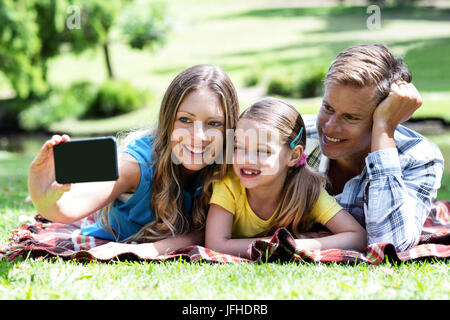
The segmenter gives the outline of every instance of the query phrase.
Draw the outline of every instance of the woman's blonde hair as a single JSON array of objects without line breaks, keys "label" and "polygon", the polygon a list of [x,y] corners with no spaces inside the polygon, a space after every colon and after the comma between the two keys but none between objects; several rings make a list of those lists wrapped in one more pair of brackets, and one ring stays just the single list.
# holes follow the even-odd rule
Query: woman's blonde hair
[{"label": "woman's blonde hair", "polygon": [[[225,115],[225,129],[235,129],[239,114],[239,107],[236,89],[228,76],[220,67],[208,65],[196,65],[184,70],[176,76],[167,89],[162,101],[156,130],[143,130],[137,133],[133,133],[132,137],[153,135],[153,150],[149,150],[152,154],[153,164],[153,189],[151,194],[150,203],[155,219],[143,227],[139,232],[127,239],[142,242],[151,242],[163,239],[168,237],[187,233],[194,230],[204,229],[206,214],[212,192],[212,182],[224,178],[227,171],[227,160],[209,165],[201,171],[200,181],[203,191],[201,195],[196,197],[193,202],[191,218],[189,218],[182,212],[183,194],[181,183],[181,168],[182,164],[178,165],[172,162],[171,153],[171,138],[177,111],[184,98],[190,93],[201,88],[207,88],[218,95]],[[109,210],[105,209],[100,213],[100,224],[109,231],[113,231],[109,223]],[[225,134],[223,148],[224,155],[233,147],[234,141],[228,141]],[[127,144],[131,139],[127,137]]]},{"label": "woman's blonde hair", "polygon": [[[326,178],[322,175],[312,170],[306,164],[296,168],[290,167],[281,192],[281,201],[278,213],[272,223],[270,232],[274,232],[278,228],[285,227],[298,237],[300,231],[304,231],[307,227],[305,218],[312,209],[318,198],[320,193],[326,182]],[[303,119],[297,110],[289,104],[281,100],[274,98],[265,98],[255,103],[243,112],[239,119],[248,119],[257,121],[264,126],[277,130],[282,144],[289,148],[291,143],[295,140],[296,145],[301,145],[305,150],[306,142],[306,130]],[[297,137],[302,129],[303,129],[300,141]]]}]

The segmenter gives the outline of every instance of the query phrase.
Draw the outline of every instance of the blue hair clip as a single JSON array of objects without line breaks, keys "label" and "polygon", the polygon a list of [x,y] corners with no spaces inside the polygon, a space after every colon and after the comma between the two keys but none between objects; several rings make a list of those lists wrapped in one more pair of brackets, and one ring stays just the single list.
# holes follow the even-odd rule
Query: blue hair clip
[{"label": "blue hair clip", "polygon": [[296,147],[301,140],[303,129],[303,127],[302,127],[299,133],[296,137],[290,144],[290,148],[293,149]]}]

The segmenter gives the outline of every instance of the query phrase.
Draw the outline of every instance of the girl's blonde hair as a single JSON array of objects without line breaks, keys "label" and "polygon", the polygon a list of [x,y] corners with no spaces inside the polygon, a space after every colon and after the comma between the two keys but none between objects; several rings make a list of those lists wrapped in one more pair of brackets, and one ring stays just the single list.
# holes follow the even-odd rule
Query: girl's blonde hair
[{"label": "girl's blonde hair", "polygon": [[[131,135],[133,139],[139,136],[153,135],[153,150],[149,150],[152,154],[153,164],[153,189],[151,194],[150,203],[155,219],[147,224],[137,233],[126,240],[130,241],[151,242],[163,239],[168,237],[187,233],[194,230],[204,229],[206,214],[212,192],[212,182],[224,178],[227,171],[227,158],[223,162],[210,164],[201,171],[200,182],[204,192],[195,198],[193,202],[191,218],[186,217],[181,210],[183,201],[183,192],[181,184],[181,164],[177,165],[172,162],[171,153],[171,138],[177,111],[182,101],[189,93],[202,88],[207,88],[218,95],[225,115],[225,129],[235,129],[239,114],[239,107],[236,89],[228,76],[220,67],[208,65],[197,65],[184,70],[176,76],[167,89],[162,101],[159,116],[159,120],[156,130],[142,130]],[[109,232],[113,231],[109,223],[109,210],[106,208],[100,212],[99,221]],[[228,141],[224,134],[223,154],[233,147],[234,141]],[[131,140],[130,136],[125,139],[127,143]]]},{"label": "girl's blonde hair", "polygon": [[[274,232],[278,228],[285,227],[298,237],[300,231],[304,231],[307,227],[305,218],[312,209],[318,198],[320,193],[326,182],[326,178],[322,175],[312,170],[307,165],[303,165],[297,168],[290,167],[281,192],[281,202],[278,213],[272,223],[270,232]],[[301,144],[305,150],[306,142],[306,130],[303,119],[297,110],[289,104],[281,100],[273,98],[265,98],[255,103],[243,112],[239,119],[248,119],[257,121],[264,126],[277,130],[280,137],[281,143],[290,149],[290,143],[295,140],[296,145]],[[303,127],[302,135],[300,140],[296,139]]]}]

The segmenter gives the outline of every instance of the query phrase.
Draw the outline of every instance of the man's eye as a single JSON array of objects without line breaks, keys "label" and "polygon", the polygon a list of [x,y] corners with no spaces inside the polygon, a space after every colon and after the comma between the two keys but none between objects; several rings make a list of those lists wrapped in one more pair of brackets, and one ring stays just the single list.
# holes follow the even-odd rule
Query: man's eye
[{"label": "man's eye", "polygon": [[359,119],[350,115],[346,115],[346,118],[349,120],[359,120]]},{"label": "man's eye", "polygon": [[332,107],[331,107],[328,105],[323,105],[323,107],[326,111],[331,112],[333,111]]}]

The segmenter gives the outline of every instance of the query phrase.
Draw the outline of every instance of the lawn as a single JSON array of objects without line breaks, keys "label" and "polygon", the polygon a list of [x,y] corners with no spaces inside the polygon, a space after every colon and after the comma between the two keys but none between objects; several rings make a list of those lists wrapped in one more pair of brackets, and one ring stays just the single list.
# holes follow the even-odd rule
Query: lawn
[{"label": "lawn", "polygon": [[[450,120],[450,55],[444,53],[450,51],[450,14],[448,10],[424,9],[382,9],[382,29],[367,31],[365,7],[343,8],[303,8],[285,7],[286,1],[276,0],[265,2],[257,0],[220,2],[209,0],[172,0],[170,4],[175,28],[166,45],[155,53],[132,51],[116,41],[112,49],[112,58],[118,75],[154,92],[159,101],[170,80],[183,68],[198,63],[220,64],[230,75],[238,88],[242,109],[264,94],[262,87],[246,88],[242,84],[250,69],[264,69],[264,75],[304,72],[312,66],[329,64],[339,51],[350,45],[361,43],[383,42],[389,45],[395,53],[404,56],[413,73],[415,84],[424,96],[424,105],[415,116],[422,117],[438,116]],[[11,263],[5,260],[0,261],[0,299],[425,299],[437,299],[448,300],[450,295],[449,263],[444,261],[425,261],[399,264],[385,263],[381,266],[299,263],[267,263],[247,265],[174,262],[156,263],[144,262],[80,263],[58,259],[46,260],[25,258]],[[20,216],[33,216],[35,212],[31,204],[24,201],[27,196],[27,168],[43,139],[29,139],[21,153],[0,151],[0,243],[6,243],[11,229],[19,224]],[[112,133],[125,129],[154,123],[159,105],[155,104],[124,116],[96,121],[69,120],[53,125],[53,131],[82,135]],[[99,83],[105,79],[104,62],[100,52],[92,51],[79,56],[65,54],[51,62],[49,78],[52,82],[68,84],[75,80],[86,79]],[[320,105],[320,98],[289,100],[303,113],[315,113]],[[438,199],[450,199],[450,167],[447,163]],[[450,135],[428,136],[439,145],[446,159],[450,157]]]}]

